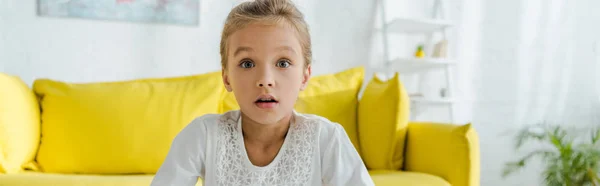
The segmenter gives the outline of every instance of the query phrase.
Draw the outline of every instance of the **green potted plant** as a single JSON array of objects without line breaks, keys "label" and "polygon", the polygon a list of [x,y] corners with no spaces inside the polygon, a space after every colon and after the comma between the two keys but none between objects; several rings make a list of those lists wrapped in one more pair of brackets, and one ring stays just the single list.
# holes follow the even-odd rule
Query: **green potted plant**
[{"label": "green potted plant", "polygon": [[506,177],[518,170],[524,167],[534,158],[540,158],[544,166],[544,170],[541,175],[546,186],[600,186],[600,181],[599,177],[600,169],[600,128],[588,130],[590,135],[581,135],[578,133],[571,132],[559,126],[541,125],[536,125],[521,129],[516,137],[516,149],[519,150],[526,142],[533,141],[541,142],[543,147],[536,149],[525,155],[516,161],[506,163],[502,176]]}]

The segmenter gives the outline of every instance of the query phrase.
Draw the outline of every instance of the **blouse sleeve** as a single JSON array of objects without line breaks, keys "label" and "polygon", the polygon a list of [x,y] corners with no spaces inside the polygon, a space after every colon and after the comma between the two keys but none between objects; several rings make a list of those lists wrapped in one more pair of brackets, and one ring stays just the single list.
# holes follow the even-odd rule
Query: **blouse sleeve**
[{"label": "blouse sleeve", "polygon": [[322,181],[324,185],[338,186],[345,185],[368,186],[374,185],[374,184],[361,158],[351,142],[344,129],[341,125],[335,123],[335,128],[331,132],[329,140],[325,142],[322,157]]},{"label": "blouse sleeve", "polygon": [[196,185],[198,178],[203,178],[205,169],[204,162],[206,142],[206,126],[200,119],[196,119],[184,128],[174,139],[166,158],[154,177],[150,186],[191,186]]}]

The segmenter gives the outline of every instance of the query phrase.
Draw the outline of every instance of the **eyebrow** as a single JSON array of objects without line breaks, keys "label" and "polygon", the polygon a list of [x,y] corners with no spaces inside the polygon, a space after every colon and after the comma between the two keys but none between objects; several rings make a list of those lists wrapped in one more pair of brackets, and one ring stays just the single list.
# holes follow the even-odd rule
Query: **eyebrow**
[{"label": "eyebrow", "polygon": [[281,46],[277,48],[278,51],[285,50],[291,51],[292,53],[296,54],[298,53],[294,50],[295,49],[289,46]]},{"label": "eyebrow", "polygon": [[[252,48],[244,46],[240,46],[242,47],[239,47],[235,50],[234,55],[235,56],[242,52],[253,52],[254,50]],[[288,46],[280,46],[279,48],[278,46],[276,50],[280,51],[284,51],[285,50],[290,51],[295,54],[297,54],[297,53],[292,47]]]},{"label": "eyebrow", "polygon": [[244,52],[252,52],[253,50],[252,48],[243,46],[241,47],[239,47],[235,50],[234,55],[235,56],[237,56],[239,53]]}]

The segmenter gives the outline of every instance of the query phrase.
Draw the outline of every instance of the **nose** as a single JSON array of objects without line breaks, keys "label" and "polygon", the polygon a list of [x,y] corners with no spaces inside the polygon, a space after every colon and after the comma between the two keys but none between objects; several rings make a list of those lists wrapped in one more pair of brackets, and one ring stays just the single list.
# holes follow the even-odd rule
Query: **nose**
[{"label": "nose", "polygon": [[269,69],[264,69],[259,72],[260,75],[256,83],[257,87],[262,88],[266,87],[270,87],[271,88],[275,86],[274,78],[272,74]]},{"label": "nose", "polygon": [[271,87],[274,85],[271,83],[258,83],[258,87],[263,87],[266,86]]}]

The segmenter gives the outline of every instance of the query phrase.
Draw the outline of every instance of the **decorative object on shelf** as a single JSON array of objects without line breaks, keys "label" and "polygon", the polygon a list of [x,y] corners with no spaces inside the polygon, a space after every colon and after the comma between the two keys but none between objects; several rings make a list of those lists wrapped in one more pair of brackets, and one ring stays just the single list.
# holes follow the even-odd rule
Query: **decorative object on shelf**
[{"label": "decorative object on shelf", "polygon": [[[541,124],[523,128],[516,137],[516,148],[518,149],[528,141],[532,140],[535,141],[545,143],[550,146],[543,145],[541,149],[535,149],[517,161],[507,163],[502,176],[506,177],[518,170],[526,166],[535,157],[540,157],[545,167],[543,172],[541,173],[546,186],[600,186],[600,127],[590,130],[586,130],[586,132],[592,131],[590,136],[582,135],[576,132],[568,130],[560,126],[553,126]],[[578,140],[577,137],[585,137]]]},{"label": "decorative object on shelf", "polygon": [[435,44],[434,49],[432,55],[432,57],[439,58],[443,58],[447,57],[447,47],[448,41],[444,39]]},{"label": "decorative object on shelf", "polygon": [[135,22],[162,23],[186,25],[197,25],[199,22],[199,0],[93,0],[38,0],[38,14],[42,16],[57,17],[68,17],[107,20],[114,20]]},{"label": "decorative object on shelf", "polygon": [[444,98],[448,96],[448,90],[445,88],[441,88],[440,91],[440,97]]},{"label": "decorative object on shelf", "polygon": [[424,47],[423,45],[419,45],[417,48],[417,51],[415,53],[415,57],[418,58],[424,58],[425,56]]}]

